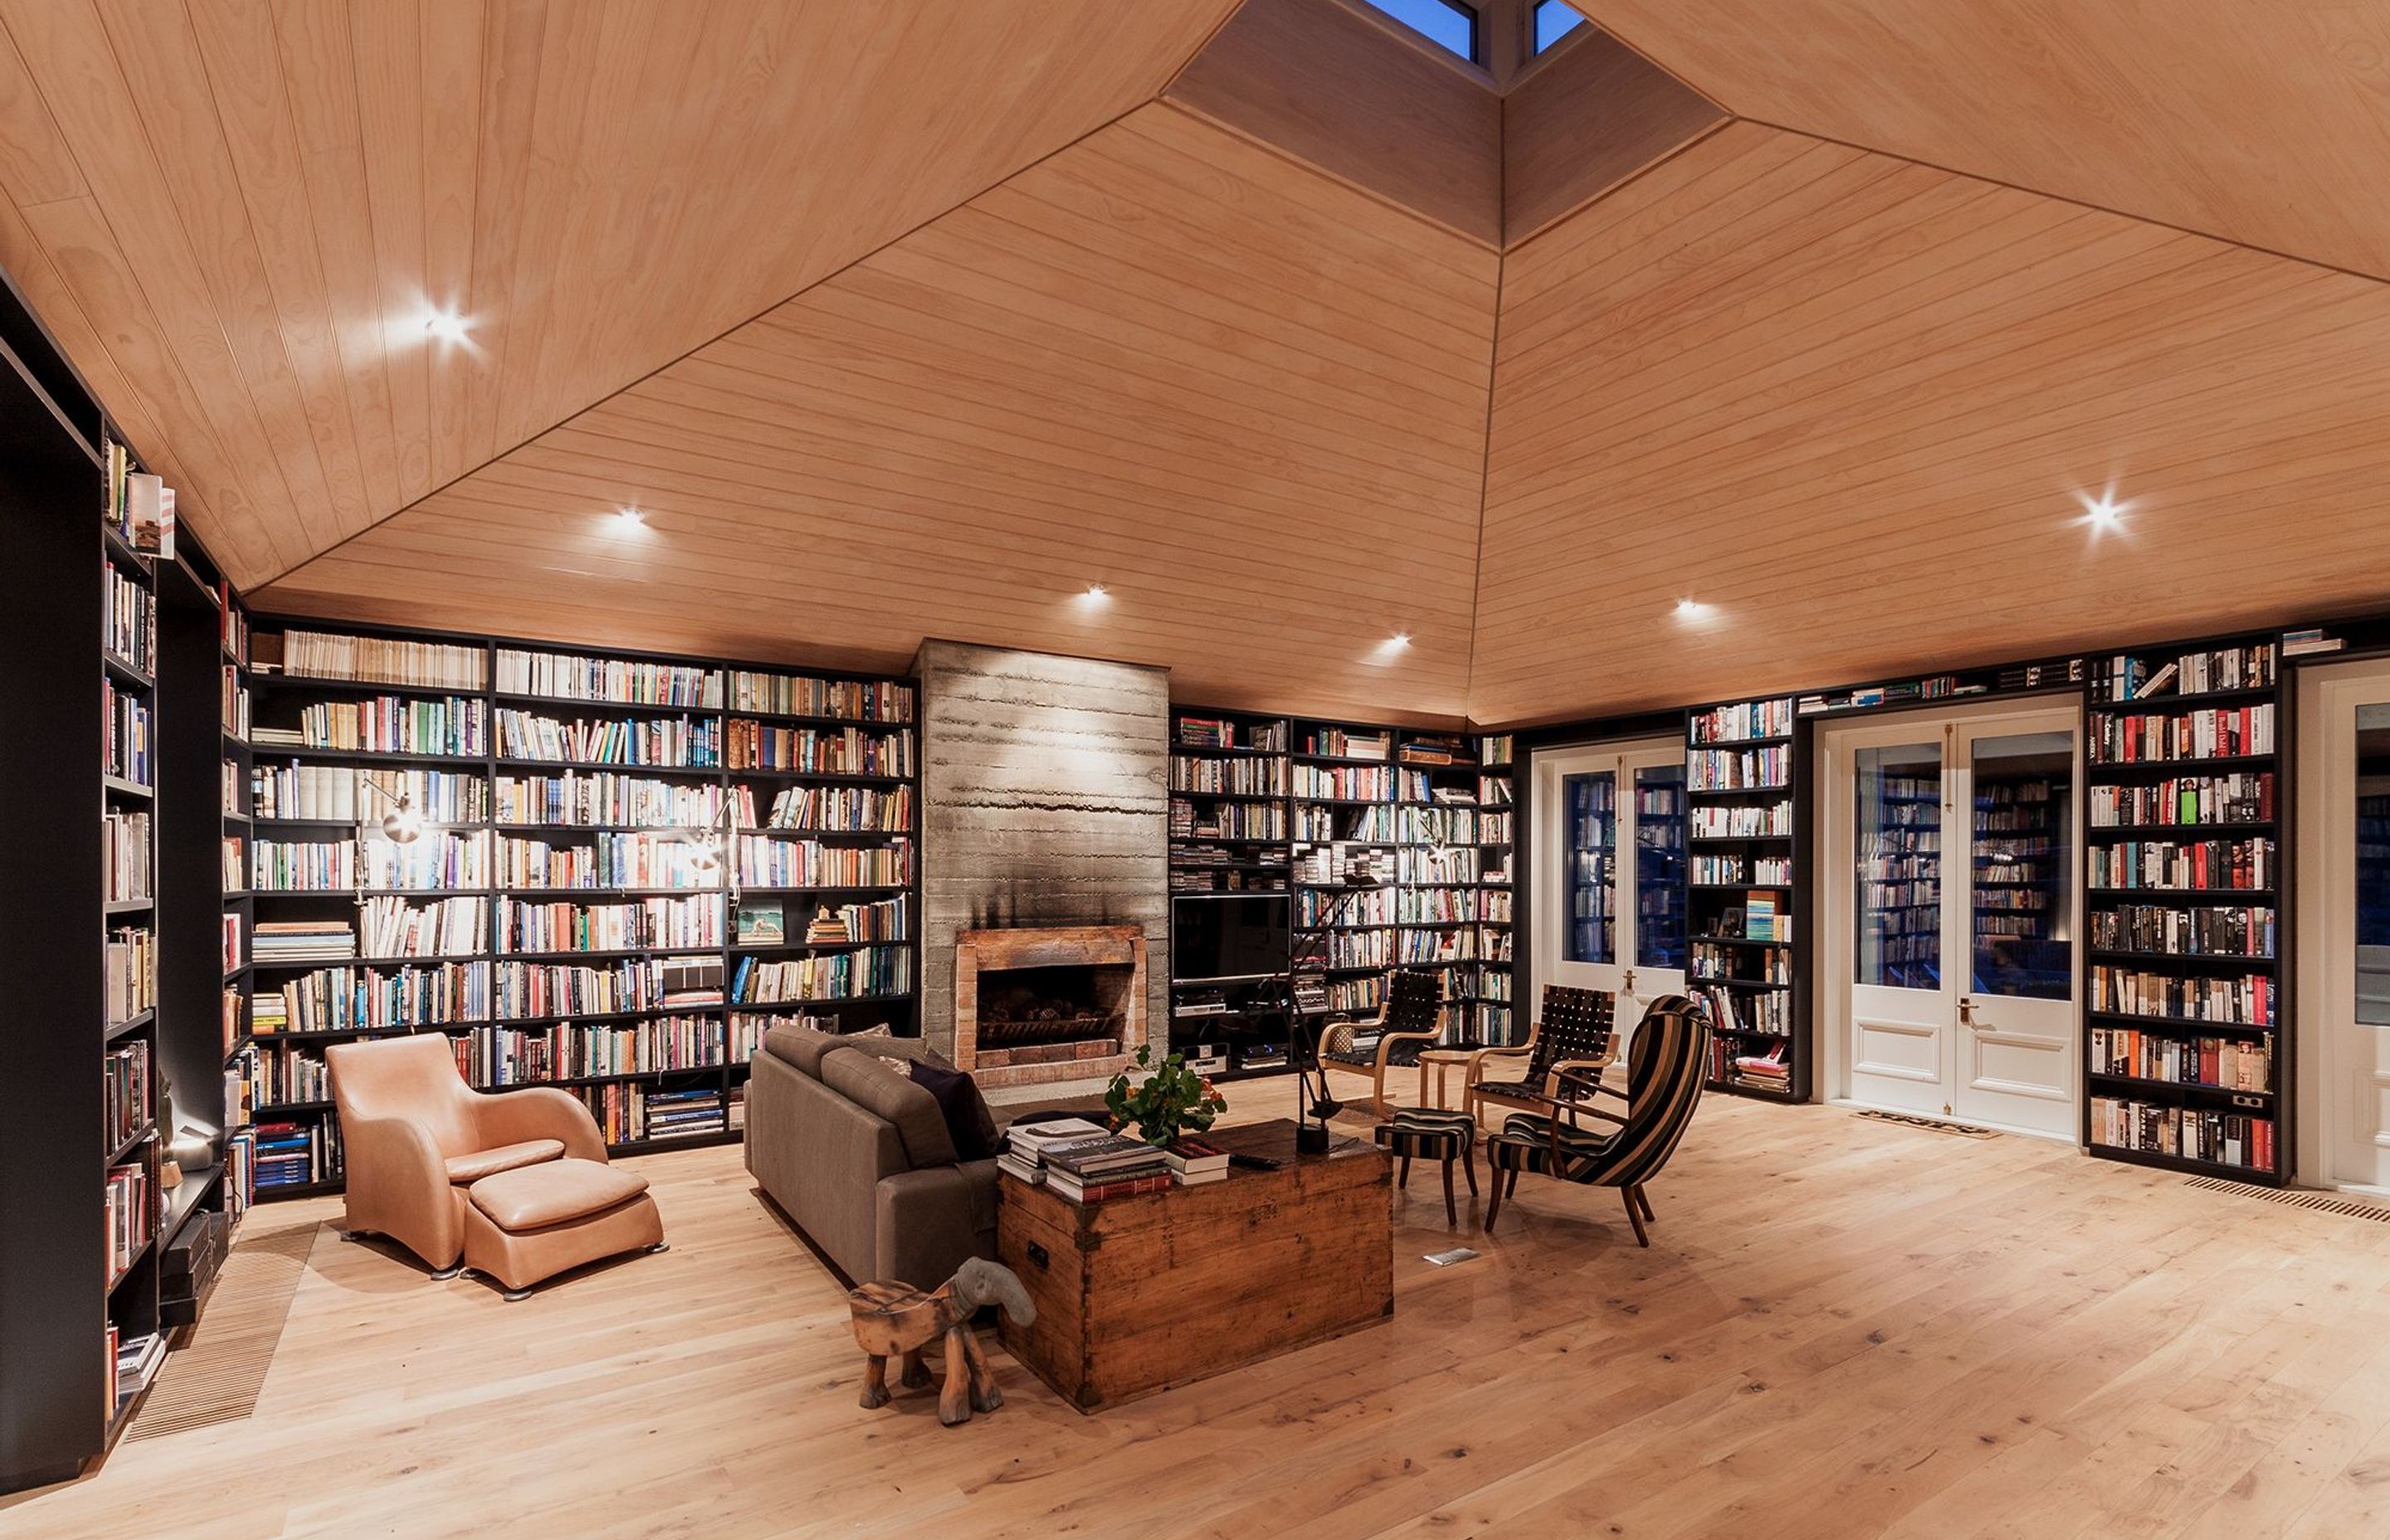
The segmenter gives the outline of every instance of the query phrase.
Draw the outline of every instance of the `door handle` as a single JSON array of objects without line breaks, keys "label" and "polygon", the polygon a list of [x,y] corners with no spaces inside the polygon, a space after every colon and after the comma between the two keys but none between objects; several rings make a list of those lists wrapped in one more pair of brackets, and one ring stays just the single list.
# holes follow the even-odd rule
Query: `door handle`
[{"label": "door handle", "polygon": [[1625,969],[1622,993],[1632,995],[1635,988],[1635,970],[1631,968]]},{"label": "door handle", "polygon": [[1972,1003],[1967,996],[1961,996],[1958,1002],[1959,1018],[1961,1024],[1972,1030],[1980,1031],[1985,1029],[1985,1024],[1974,1020],[1972,1013]]}]

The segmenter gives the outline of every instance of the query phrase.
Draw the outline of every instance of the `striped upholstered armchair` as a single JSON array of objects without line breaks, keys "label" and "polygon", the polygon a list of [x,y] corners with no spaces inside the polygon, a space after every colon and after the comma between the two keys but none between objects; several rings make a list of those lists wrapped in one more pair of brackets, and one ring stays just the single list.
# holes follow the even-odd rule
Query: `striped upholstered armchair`
[{"label": "striped upholstered armchair", "polygon": [[[1521,1171],[1534,1171],[1574,1184],[1618,1187],[1640,1245],[1650,1245],[1644,1221],[1656,1218],[1643,1187],[1672,1155],[1693,1114],[1703,1091],[1708,1060],[1709,1022],[1703,1007],[1682,995],[1667,995],[1653,1003],[1636,1033],[1630,1049],[1625,1113],[1622,1117],[1591,1104],[1596,1097],[1620,1097],[1622,1093],[1600,1084],[1598,1074],[1574,1070],[1560,1072],[1586,1094],[1582,1100],[1563,1096],[1540,1114],[1513,1113],[1501,1132],[1487,1137],[1487,1152],[1493,1174],[1484,1227],[1491,1232],[1504,1197],[1513,1195]],[[1612,1124],[1607,1128],[1584,1127],[1579,1115]]]}]

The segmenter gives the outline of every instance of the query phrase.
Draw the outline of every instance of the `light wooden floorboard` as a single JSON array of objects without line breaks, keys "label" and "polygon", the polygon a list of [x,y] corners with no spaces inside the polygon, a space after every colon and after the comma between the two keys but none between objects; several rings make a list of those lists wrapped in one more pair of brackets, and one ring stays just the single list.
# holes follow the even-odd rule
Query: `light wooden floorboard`
[{"label": "light wooden floorboard", "polygon": [[[378,1246],[337,1239],[337,1199],[260,1209],[249,1235],[322,1225],[254,1418],[121,1447],[96,1476],[0,1504],[0,1533],[28,1540],[118,1537],[837,1535],[1311,1536],[2380,1536],[2390,1518],[2390,1225],[2275,1206],[2013,1136],[1981,1143],[1869,1123],[1831,1108],[1777,1109],[1713,1097],[1653,1194],[1654,1246],[1638,1251],[1615,1197],[1525,1178],[1497,1238],[1446,1229],[1433,1166],[1397,1201],[1395,1317],[1390,1325],[1086,1418],[1069,1411],[996,1348],[1005,1408],[947,1431],[926,1392],[865,1414],[842,1287],[752,1191],[735,1148],[647,1157],[674,1250],[585,1275],[511,1307],[473,1281],[435,1282]],[[1283,1114],[1292,1088],[1269,1081],[1231,1087],[1237,1118]],[[1446,1270],[1421,1255],[1458,1239],[1487,1254]]]}]

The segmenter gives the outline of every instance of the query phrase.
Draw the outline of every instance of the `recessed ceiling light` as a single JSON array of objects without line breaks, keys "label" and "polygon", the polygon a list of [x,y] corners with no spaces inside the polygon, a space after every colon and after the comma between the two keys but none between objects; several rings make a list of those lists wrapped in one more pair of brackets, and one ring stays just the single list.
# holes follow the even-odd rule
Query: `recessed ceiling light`
[{"label": "recessed ceiling light", "polygon": [[1082,596],[1085,600],[1094,604],[1107,603],[1110,597],[1107,588],[1100,584],[1091,584]]},{"label": "recessed ceiling light", "polygon": [[613,525],[620,531],[626,532],[644,528],[645,515],[635,506],[627,506],[618,509],[611,519]]},{"label": "recessed ceiling light", "polygon": [[434,310],[428,314],[424,322],[424,330],[434,339],[444,342],[460,343],[467,340],[469,327],[466,319],[453,311]]},{"label": "recessed ceiling light", "polygon": [[1389,640],[1389,645],[1396,648],[1407,648],[1411,641],[1410,634],[1405,631],[1396,631]]},{"label": "recessed ceiling light", "polygon": [[1676,612],[1679,617],[1690,618],[1699,614],[1703,607],[1698,601],[1689,597],[1679,598],[1675,608]]},{"label": "recessed ceiling light", "polygon": [[2096,496],[2085,496],[2082,500],[2087,512],[2086,521],[2096,531],[2115,529],[2120,526],[2125,505],[2116,498],[2111,491]]}]

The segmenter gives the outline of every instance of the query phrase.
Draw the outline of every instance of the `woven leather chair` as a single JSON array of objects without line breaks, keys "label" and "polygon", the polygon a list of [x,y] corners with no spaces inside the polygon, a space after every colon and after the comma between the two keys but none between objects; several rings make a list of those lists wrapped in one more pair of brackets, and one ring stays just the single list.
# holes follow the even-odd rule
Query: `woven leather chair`
[{"label": "woven leather chair", "polygon": [[[1564,1096],[1582,1100],[1581,1082],[1563,1080],[1564,1072],[1587,1071],[1597,1084],[1600,1072],[1613,1061],[1613,1028],[1616,996],[1604,991],[1548,984],[1543,991],[1541,1010],[1525,1045],[1482,1050],[1467,1065],[1463,1104],[1475,1118],[1484,1103],[1533,1111],[1548,1110],[1548,1099]],[[1524,1072],[1517,1079],[1497,1078],[1524,1059]]]},{"label": "woven leather chair", "polygon": [[[1395,971],[1378,1017],[1374,1021],[1339,1024],[1330,1029],[1320,1053],[1326,1060],[1356,1069],[1368,1069],[1373,1073],[1372,1110],[1381,1119],[1391,1114],[1384,1090],[1389,1068],[1416,1066],[1420,1050],[1439,1039],[1444,981],[1441,970],[1407,969]],[[1372,1049],[1356,1049],[1356,1034],[1375,1030],[1381,1034]]]},{"label": "woven leather chair", "polygon": [[[1565,1097],[1540,1115],[1516,1112],[1486,1144],[1493,1177],[1483,1227],[1490,1233],[1505,1197],[1513,1195],[1521,1171],[1536,1171],[1570,1183],[1620,1187],[1639,1245],[1650,1245],[1644,1221],[1655,1218],[1644,1187],[1673,1154],[1700,1101],[1707,1069],[1711,1029],[1703,1007],[1682,995],[1667,995],[1654,1002],[1634,1037],[1625,1094],[1600,1084],[1597,1072],[1562,1071],[1561,1079],[1583,1088],[1583,1097]],[[1624,1099],[1628,1105],[1623,1117],[1589,1104],[1600,1096]],[[1585,1128],[1579,1117],[1590,1117],[1613,1125],[1605,1129]]]}]

